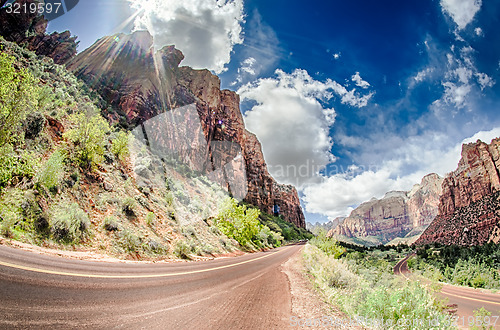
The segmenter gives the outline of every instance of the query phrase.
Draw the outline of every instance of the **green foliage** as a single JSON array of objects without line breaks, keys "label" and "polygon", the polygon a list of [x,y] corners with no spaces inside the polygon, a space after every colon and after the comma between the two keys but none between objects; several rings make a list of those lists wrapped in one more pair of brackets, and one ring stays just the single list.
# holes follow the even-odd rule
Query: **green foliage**
[{"label": "green foliage", "polygon": [[111,232],[118,231],[120,227],[119,222],[117,218],[113,216],[108,216],[104,219],[103,224],[104,229]]},{"label": "green foliage", "polygon": [[474,317],[473,321],[469,319],[466,321],[471,321],[473,322],[468,322],[470,327],[472,324],[471,330],[494,330],[493,323],[496,323],[492,317],[492,313],[487,310],[483,307],[479,308],[481,309],[475,310],[473,311]]},{"label": "green foliage", "polygon": [[119,245],[123,248],[128,252],[132,253],[137,252],[141,249],[142,244],[141,241],[141,237],[137,236],[135,233],[128,229],[123,229],[125,230],[120,231],[118,235],[119,235]]},{"label": "green foliage", "polygon": [[35,169],[37,166],[37,161],[34,155],[25,150],[15,151],[11,144],[6,144],[0,147],[0,189],[11,184],[14,178],[24,178],[22,177],[32,178],[35,173]]},{"label": "green foliage", "polygon": [[[337,260],[334,254],[329,255],[313,245],[306,245],[303,256],[305,265],[312,277],[315,284],[328,298],[329,302],[342,308],[345,313],[360,320],[370,321],[364,324],[369,328],[390,329],[413,329],[446,328],[446,316],[441,314],[441,305],[426,288],[418,282],[403,280],[392,273],[392,267],[386,267],[388,261],[375,257],[385,255],[380,251],[358,251],[348,250],[344,256]],[[440,327],[432,327],[427,323],[431,320],[439,321]],[[374,259],[368,263],[363,262],[364,256],[370,256]],[[373,321],[378,322],[378,326],[374,325]],[[324,246],[324,241],[319,244]],[[330,251],[329,247],[325,250]]]},{"label": "green foliage", "polygon": [[314,235],[305,229],[297,227],[295,224],[286,221],[282,218],[273,216],[266,213],[261,212],[259,219],[261,223],[269,228],[269,229],[283,237],[283,241],[294,242],[302,240],[306,240],[310,239],[314,237]]},{"label": "green foliage", "polygon": [[329,256],[333,256],[336,259],[338,259],[346,253],[346,249],[342,246],[338,245],[336,241],[326,236],[325,231],[320,231],[317,237],[310,240],[310,243],[316,246]]},{"label": "green foliage", "polygon": [[41,185],[50,191],[54,191],[62,181],[64,177],[64,165],[65,155],[61,150],[57,150],[51,155],[44,165],[37,174],[37,183]]},{"label": "green foliage", "polygon": [[129,140],[131,139],[132,135],[123,131],[118,132],[115,137],[112,141],[111,150],[115,157],[122,161],[129,155]]},{"label": "green foliage", "polygon": [[127,197],[123,200],[122,205],[122,209],[126,216],[133,216],[135,215],[135,211],[137,207],[137,203],[135,199],[131,197]]},{"label": "green foliage", "polygon": [[146,216],[145,220],[148,225],[152,227],[156,226],[157,222],[157,220],[156,216],[153,212],[149,212]]},{"label": "green foliage", "polygon": [[481,246],[466,247],[454,246],[444,246],[437,244],[420,247],[417,251],[417,255],[408,265],[411,269],[419,271],[426,277],[455,284],[477,288],[500,289],[500,274],[497,272],[500,267],[500,250],[498,244],[488,243]]},{"label": "green foliage", "polygon": [[53,212],[52,217],[50,220],[50,227],[53,237],[64,242],[73,244],[81,242],[89,233],[90,227],[90,222],[87,213],[80,208],[77,203],[71,203],[69,204],[65,201],[58,203]]},{"label": "green foliage", "polygon": [[37,82],[25,67],[17,71],[15,68],[15,58],[5,53],[0,53],[0,146],[24,138],[19,133],[21,124],[29,111],[37,107],[36,94],[37,96]]},{"label": "green foliage", "polygon": [[189,255],[192,253],[192,250],[189,244],[184,240],[180,240],[175,244],[174,253],[178,258],[186,259],[190,259]]},{"label": "green foliage", "polygon": [[72,124],[73,128],[67,131],[64,136],[68,141],[70,145],[69,147],[72,160],[76,162],[79,166],[85,169],[93,169],[103,161],[103,156],[105,152],[106,140],[105,136],[110,130],[109,124],[101,115],[92,113],[92,111],[88,111],[85,113],[79,113],[71,115],[69,118]]},{"label": "green foliage", "polygon": [[0,201],[0,208],[1,234],[7,237],[12,237],[16,228],[23,220],[21,204],[22,203],[23,193],[20,189],[8,189],[3,192]]},{"label": "green foliage", "polygon": [[258,219],[260,212],[258,209],[252,208],[248,208],[245,205],[239,206],[237,201],[232,198],[228,198],[225,200],[221,211],[216,219],[216,224],[220,231],[227,236],[236,240],[242,247],[249,247],[253,243],[258,243],[260,242],[257,236],[262,227]]}]

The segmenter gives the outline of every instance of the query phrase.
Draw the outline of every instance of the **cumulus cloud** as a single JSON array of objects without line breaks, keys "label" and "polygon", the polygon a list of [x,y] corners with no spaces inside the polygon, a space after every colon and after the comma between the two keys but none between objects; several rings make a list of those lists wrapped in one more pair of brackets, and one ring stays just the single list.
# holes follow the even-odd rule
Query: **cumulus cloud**
[{"label": "cumulus cloud", "polygon": [[243,0],[186,0],[182,1],[170,0],[129,0],[131,7],[142,12],[135,18],[135,30],[148,30],[154,38],[155,47],[160,48],[164,46],[173,44],[185,54],[184,64],[197,68],[207,68],[217,73],[223,72],[225,64],[229,63],[232,50],[235,45],[243,43],[241,26],[244,21],[243,6]]},{"label": "cumulus cloud", "polygon": [[238,92],[243,100],[251,100],[258,104],[245,113],[245,122],[248,129],[257,135],[262,144],[264,154],[271,173],[278,181],[294,184],[299,186],[315,177],[320,169],[335,159],[331,153],[332,141],[329,135],[329,129],[335,119],[335,109],[322,107],[321,101],[327,100],[332,97],[328,84],[314,80],[305,70],[295,70],[291,75],[277,69],[275,77],[257,80],[240,88]]},{"label": "cumulus cloud", "polygon": [[444,13],[448,14],[453,20],[457,26],[460,30],[464,29],[473,19],[476,14],[480,9],[482,4],[482,0],[441,0],[440,4]]},{"label": "cumulus cloud", "polygon": [[[360,165],[343,172],[323,177],[322,182],[305,187],[303,200],[307,211],[324,215],[332,219],[339,216],[346,216],[358,205],[373,198],[382,198],[386,192],[393,190],[410,190],[413,185],[420,182],[423,176],[430,173],[437,173],[442,176],[456,169],[460,156],[462,144],[475,142],[479,139],[488,143],[494,138],[500,137],[500,126],[488,131],[481,131],[457,144],[452,142],[445,134],[439,133],[427,134],[408,138],[400,146],[384,156],[386,160],[377,165]],[[378,147],[370,145],[370,149]]]},{"label": "cumulus cloud", "polygon": [[318,172],[326,165],[330,163],[336,158],[330,153],[333,143],[329,135],[329,131],[335,121],[336,113],[333,107],[324,105],[336,96],[341,103],[356,107],[366,106],[374,92],[362,95],[355,89],[348,91],[345,87],[330,79],[323,82],[315,80],[304,70],[297,69],[290,74],[279,70],[275,70],[275,76],[270,78],[262,78],[241,87],[238,91],[243,101],[250,101],[255,104],[250,110],[245,113],[245,122],[248,129],[256,134],[262,144],[264,154],[271,173],[278,181],[293,184],[299,187],[318,178]]}]

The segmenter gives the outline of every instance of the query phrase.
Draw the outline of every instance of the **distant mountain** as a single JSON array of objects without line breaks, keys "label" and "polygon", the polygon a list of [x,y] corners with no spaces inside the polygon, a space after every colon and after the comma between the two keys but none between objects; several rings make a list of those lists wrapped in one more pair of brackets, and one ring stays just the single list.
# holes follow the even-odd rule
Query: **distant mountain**
[{"label": "distant mountain", "polygon": [[405,238],[410,241],[423,232],[432,221],[438,212],[439,197],[441,193],[441,184],[443,180],[438,174],[429,174],[422,179],[421,184],[415,185],[411,191],[395,191],[389,192],[381,199],[373,199],[360,205],[339,225],[327,234],[338,239],[365,245],[372,245],[385,244],[397,239]]},{"label": "distant mountain", "polygon": [[306,224],[306,228],[315,235],[318,235],[320,231],[324,231],[326,233],[335,228],[340,224],[347,218],[345,217],[338,217],[333,220],[329,221],[325,223],[320,223],[318,222],[314,224],[307,222]]},{"label": "distant mountain", "polygon": [[415,244],[419,245],[436,242],[444,244],[451,244],[467,246],[474,245],[480,245],[490,241],[498,243],[500,240],[500,139],[496,138],[489,145],[479,140],[475,143],[463,144],[461,157],[456,170],[447,175],[443,183],[443,191],[439,205],[439,214],[416,242]]},{"label": "distant mountain", "polygon": [[[246,172],[246,195],[244,201],[255,206],[268,213],[273,213],[273,206],[277,204],[284,219],[295,224],[299,227],[305,228],[305,220],[296,189],[292,186],[278,184],[268,172],[259,141],[255,135],[246,130],[239,106],[241,101],[234,91],[220,90],[220,79],[207,70],[195,70],[189,67],[178,67],[185,56],[173,46],[167,46],[158,51],[154,51],[152,36],[147,32],[136,32],[130,35],[119,34],[102,38],[90,47],[73,58],[67,65],[68,69],[94,89],[106,102],[104,115],[110,122],[132,129],[148,123],[144,131],[161,143],[163,149],[177,150],[177,156],[185,160],[193,171],[204,173],[213,173],[215,162],[225,164],[241,150]],[[241,175],[237,172],[221,173],[221,179],[227,180],[229,176]],[[192,107],[190,111],[186,112],[172,111],[184,107]],[[162,118],[170,118],[170,127]],[[176,144],[182,140],[185,144],[180,147]],[[237,150],[225,146],[237,146]],[[218,169],[226,166],[219,163]]]}]

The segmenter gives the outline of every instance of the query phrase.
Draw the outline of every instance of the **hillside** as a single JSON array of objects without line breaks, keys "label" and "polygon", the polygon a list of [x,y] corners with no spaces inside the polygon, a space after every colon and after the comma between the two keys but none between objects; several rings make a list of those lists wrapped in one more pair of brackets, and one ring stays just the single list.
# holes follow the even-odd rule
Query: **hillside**
[{"label": "hillside", "polygon": [[443,183],[443,192],[439,204],[439,214],[415,244],[420,245],[437,242],[442,244],[467,246],[472,245],[481,245],[488,242],[498,243],[500,239],[500,196],[499,192],[500,186],[500,139],[493,139],[489,145],[479,140],[477,142],[463,145],[461,157],[456,170],[447,175]]},{"label": "hillside", "polygon": [[[256,250],[280,245],[285,242],[310,237],[300,222],[301,209],[285,207],[294,204],[295,188],[277,185],[267,172],[258,172],[267,167],[260,156],[260,145],[254,135],[245,135],[241,117],[236,115],[238,96],[230,91],[218,91],[218,95],[228,102],[219,105],[217,116],[226,121],[225,114],[236,116],[234,123],[239,128],[230,130],[235,137],[246,138],[240,148],[231,141],[211,141],[208,156],[211,165],[201,170],[195,156],[206,156],[204,148],[185,156],[203,143],[204,131],[195,128],[196,121],[165,122],[161,125],[174,125],[176,134],[185,134],[176,143],[196,136],[199,140],[189,140],[191,149],[179,148],[170,151],[158,143],[163,135],[145,134],[147,128],[159,128],[144,122],[138,129],[113,121],[109,114],[113,112],[112,101],[101,98],[107,94],[80,80],[52,59],[0,38],[0,92],[2,124],[0,130],[0,227],[2,237],[56,249],[89,251],[121,258],[145,259],[193,258],[197,256],[211,256],[239,250]],[[279,219],[257,209],[254,205],[266,210],[263,203],[250,203],[266,195],[269,203],[282,203],[284,211]],[[213,109],[200,102],[170,113],[178,118]],[[272,195],[252,191],[246,179],[265,176]],[[204,86],[191,85],[182,95],[200,101]],[[200,84],[219,80],[206,71],[183,69],[201,78]],[[241,153],[252,155],[260,167],[244,166]],[[251,192],[243,205],[233,198],[244,197],[246,191]],[[166,117],[159,116],[146,118],[153,124]],[[233,113],[228,112],[229,101],[234,102]],[[155,103],[150,103],[151,109],[162,109]],[[137,94],[124,93],[133,97]]]},{"label": "hillside", "polygon": [[407,192],[399,191],[389,192],[381,199],[373,199],[360,205],[339,225],[331,230],[327,235],[348,242],[366,245],[377,245],[392,242],[407,242],[416,239],[431,222],[437,214],[437,209],[441,188],[442,178],[435,174],[429,174],[422,179],[421,183],[414,186],[412,190]]}]

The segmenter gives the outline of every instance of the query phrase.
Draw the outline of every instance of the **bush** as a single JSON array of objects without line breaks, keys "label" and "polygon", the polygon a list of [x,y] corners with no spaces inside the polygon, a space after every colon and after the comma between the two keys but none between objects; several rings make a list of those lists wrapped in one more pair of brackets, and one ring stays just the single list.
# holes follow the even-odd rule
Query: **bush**
[{"label": "bush", "polygon": [[111,232],[120,230],[119,229],[119,223],[117,218],[113,216],[108,216],[104,219],[103,224],[104,229]]},{"label": "bush", "polygon": [[190,259],[189,255],[190,255],[192,251],[190,245],[184,240],[178,240],[176,244],[174,250],[174,254],[178,257],[184,259]]},{"label": "bush", "polygon": [[68,204],[67,202],[60,202],[53,212],[52,218],[50,220],[50,228],[54,238],[69,243],[79,243],[88,235],[90,228],[90,223],[88,215],[75,203]]},{"label": "bush", "polygon": [[85,169],[93,169],[103,161],[104,157],[106,142],[106,135],[110,129],[108,122],[99,114],[92,114],[92,110],[85,113],[79,113],[70,116],[70,120],[73,126],[73,128],[67,131],[64,136],[70,144],[70,150],[72,158],[79,166]]},{"label": "bush", "polygon": [[122,209],[125,214],[126,215],[130,217],[135,216],[135,212],[137,205],[136,201],[135,199],[130,197],[126,197],[122,203]]},{"label": "bush", "polygon": [[138,252],[141,248],[141,238],[128,229],[125,229],[119,233],[119,242],[120,246],[126,250],[128,252],[135,253],[133,252]]},{"label": "bush", "polygon": [[26,177],[31,179],[35,173],[35,169],[37,166],[37,160],[32,154],[27,151],[16,152],[11,144],[6,144],[0,147],[0,188],[5,187],[12,183],[12,180],[17,177],[20,178]]},{"label": "bush", "polygon": [[219,215],[215,220],[215,222],[220,231],[230,238],[235,239],[240,245],[245,247],[252,243],[258,244],[260,242],[257,236],[262,227],[258,219],[260,213],[259,209],[249,208],[245,205],[239,206],[236,200],[232,198],[227,198]]},{"label": "bush", "polygon": [[131,137],[131,135],[130,134],[123,131],[120,131],[112,141],[111,151],[114,154],[116,158],[122,161],[129,155],[129,141]]},{"label": "bush", "polygon": [[37,105],[36,97],[37,93],[37,82],[29,72],[24,68],[18,71],[15,68],[15,58],[5,53],[0,53],[0,146],[24,138],[18,133],[22,131],[19,129],[28,111],[36,107]]},{"label": "bush", "polygon": [[37,181],[41,185],[50,191],[55,191],[58,186],[62,181],[64,176],[64,164],[65,156],[61,150],[57,150],[51,155],[44,165],[44,167],[39,171]]},{"label": "bush", "polygon": [[157,220],[156,216],[153,212],[149,212],[146,216],[145,220],[148,226],[149,225],[151,227],[155,227],[157,222]]}]

